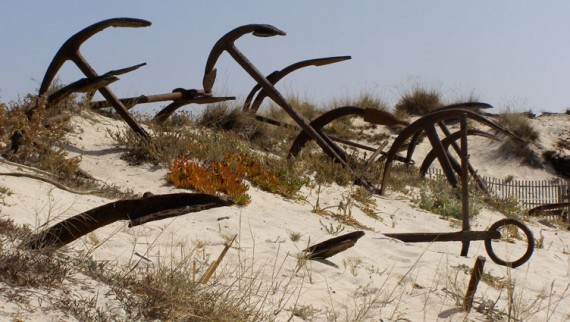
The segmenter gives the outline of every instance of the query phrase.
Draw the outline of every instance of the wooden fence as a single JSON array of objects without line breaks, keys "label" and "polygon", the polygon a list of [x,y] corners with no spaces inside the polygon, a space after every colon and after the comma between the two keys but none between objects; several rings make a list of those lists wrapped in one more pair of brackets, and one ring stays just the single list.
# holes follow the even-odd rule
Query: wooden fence
[{"label": "wooden fence", "polygon": [[[515,198],[524,209],[530,209],[543,204],[556,203],[568,201],[570,190],[570,181],[565,179],[558,178],[551,180],[524,180],[502,179],[486,176],[482,178],[486,185],[490,193],[502,199]],[[433,179],[445,176],[442,170],[438,168],[430,168],[425,176]]]}]

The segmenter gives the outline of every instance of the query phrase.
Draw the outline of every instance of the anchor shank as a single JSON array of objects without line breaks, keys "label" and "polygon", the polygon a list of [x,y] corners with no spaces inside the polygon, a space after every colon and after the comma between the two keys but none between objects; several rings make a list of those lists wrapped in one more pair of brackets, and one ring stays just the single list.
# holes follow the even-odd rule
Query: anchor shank
[{"label": "anchor shank", "polygon": [[384,234],[385,236],[403,241],[411,243],[416,242],[436,242],[465,241],[479,240],[496,239],[500,238],[501,234],[497,231],[460,231],[458,232],[427,233],[402,233]]},{"label": "anchor shank", "polygon": [[[468,151],[467,134],[467,118],[465,113],[461,113],[460,121],[461,141],[461,170],[462,204],[462,211],[463,231],[470,231],[469,212],[468,170],[468,159],[469,157],[467,151]],[[469,247],[469,241],[463,241],[462,244],[461,256],[467,256]]]},{"label": "anchor shank", "polygon": [[234,44],[225,49],[234,59],[255,81],[259,83],[268,95],[272,99],[285,110],[302,129],[317,142],[320,147],[331,157],[339,162],[344,166],[348,166],[345,158],[341,157],[335,148],[331,146],[323,136],[311,126],[307,120],[296,112],[293,109],[287,102],[286,100],[263,75],[239,50]]},{"label": "anchor shank", "polygon": [[[146,139],[150,139],[150,135],[140,126],[128,112],[126,108],[122,103],[106,86],[105,86],[98,89],[98,90],[106,100],[108,100],[116,111],[127,123],[136,133],[140,135]],[[78,50],[72,58],[72,60],[84,74],[88,77],[95,77],[99,76],[96,72],[83,57]]]}]

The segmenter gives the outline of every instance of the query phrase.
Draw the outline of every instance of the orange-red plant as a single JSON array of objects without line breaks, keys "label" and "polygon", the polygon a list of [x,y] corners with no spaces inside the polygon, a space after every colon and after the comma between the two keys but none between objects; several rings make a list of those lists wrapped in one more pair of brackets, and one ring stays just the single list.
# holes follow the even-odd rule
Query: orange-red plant
[{"label": "orange-red plant", "polygon": [[[177,187],[182,188],[189,188],[201,192],[210,194],[225,193],[237,203],[242,205],[250,202],[250,196],[245,193],[249,188],[243,181],[245,177],[251,184],[265,191],[287,195],[299,189],[305,182],[301,179],[288,177],[286,172],[278,173],[269,169],[261,162],[257,160],[255,155],[244,153],[229,153],[224,156],[224,161],[213,161],[202,164],[191,161],[184,155],[173,162],[167,175],[167,180]],[[204,149],[202,145],[196,145],[191,148]]]},{"label": "orange-red plant", "polygon": [[226,162],[232,166],[239,173],[243,173],[246,178],[255,186],[265,191],[273,193],[281,193],[280,188],[281,184],[280,180],[265,167],[251,156],[243,153],[235,153],[226,155]]},{"label": "orange-red plant", "polygon": [[246,193],[249,187],[243,182],[244,174],[233,170],[226,162],[211,162],[205,166],[189,160],[183,156],[173,162],[167,175],[167,180],[175,186],[179,188],[189,188],[199,192],[215,195],[219,192],[226,194],[231,198],[239,205],[245,205],[249,203],[251,199]]}]

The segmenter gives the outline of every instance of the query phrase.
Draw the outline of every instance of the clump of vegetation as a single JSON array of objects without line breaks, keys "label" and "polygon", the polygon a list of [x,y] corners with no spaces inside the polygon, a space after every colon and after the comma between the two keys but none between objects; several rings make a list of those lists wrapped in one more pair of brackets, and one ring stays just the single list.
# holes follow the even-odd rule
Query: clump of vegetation
[{"label": "clump of vegetation", "polygon": [[[444,178],[439,179],[426,181],[425,185],[420,191],[419,197],[416,201],[420,208],[436,213],[446,218],[462,219],[462,204],[460,188],[452,188]],[[473,187],[469,187],[469,216],[472,217],[477,216],[482,208],[482,198],[475,191],[477,190]]]},{"label": "clump of vegetation", "polygon": [[419,86],[414,86],[411,91],[404,93],[394,108],[395,115],[403,119],[407,118],[408,115],[414,115],[419,116],[424,115],[435,110],[443,105],[441,95],[436,90],[423,88]]},{"label": "clump of vegetation", "polygon": [[150,141],[145,139],[136,133],[130,128],[123,131],[108,131],[108,135],[115,141],[117,145],[125,148],[121,158],[133,165],[139,165],[147,162],[153,164],[166,166],[172,162],[172,160],[181,155],[184,151],[186,146],[194,142],[194,138],[187,130],[167,130],[165,127],[150,126],[151,132],[151,137]]},{"label": "clump of vegetation", "polygon": [[226,156],[225,161],[233,167],[237,171],[244,174],[245,178],[253,185],[267,192],[276,193],[286,196],[291,196],[297,192],[302,186],[307,184],[308,180],[306,177],[292,173],[290,169],[291,165],[280,165],[278,161],[274,163],[268,162],[266,158],[246,153],[234,153]]},{"label": "clump of vegetation", "polygon": [[401,163],[395,163],[391,165],[390,177],[387,182],[392,190],[401,192],[408,193],[408,187],[414,187],[418,185],[418,180],[423,183],[423,178],[419,178],[419,169],[412,165],[408,165]]},{"label": "clump of vegetation", "polygon": [[538,142],[539,138],[539,133],[530,123],[529,119],[526,115],[519,113],[502,113],[498,120],[498,124],[519,137],[526,143],[524,144],[534,143]]},{"label": "clump of vegetation", "polygon": [[[160,266],[152,269],[125,276],[118,273],[112,278],[116,283],[113,288],[117,298],[126,308],[129,319],[136,320],[166,320],[173,321],[181,320],[204,321],[246,321],[265,320],[260,309],[255,307],[257,303],[251,299],[252,295],[238,289],[238,285],[244,286],[243,282],[231,281],[225,284],[215,282],[211,285],[203,285],[192,280],[193,272],[190,266],[183,263],[174,267]],[[246,287],[247,290],[256,289],[256,285]]]},{"label": "clump of vegetation", "polygon": [[[297,95],[289,95],[285,98],[289,104],[294,110],[305,118],[310,121],[313,120],[322,114],[326,110],[319,107],[315,104],[306,100],[304,100]],[[287,112],[281,107],[272,102],[271,101],[268,108],[260,111],[264,115],[273,119],[286,122],[290,124],[295,124]]]},{"label": "clump of vegetation", "polygon": [[[321,186],[319,184],[317,194],[317,199],[313,205],[306,200],[313,207],[312,212],[321,216],[328,217],[336,221],[336,226],[331,223],[327,225],[320,221],[319,221],[323,229],[328,233],[336,236],[345,229],[344,225],[360,229],[364,229],[373,231],[374,229],[359,222],[352,214],[352,209],[355,204],[355,200],[350,195],[346,196],[343,196],[342,200],[335,206],[321,207],[320,202],[320,190]],[[335,208],[335,211],[330,210]]]},{"label": "clump of vegetation", "polygon": [[504,147],[514,154],[524,158],[527,163],[533,166],[541,166],[541,158],[531,148],[531,144],[539,142],[539,134],[537,130],[533,128],[527,116],[519,113],[504,113],[499,116],[498,124],[517,136],[522,139],[523,142],[519,142],[511,139],[504,143]]},{"label": "clump of vegetation", "polygon": [[[8,108],[5,104],[0,104],[0,129],[1,152],[4,157],[11,161],[35,167],[48,171],[61,178],[71,178],[75,176],[79,167],[80,158],[69,158],[64,148],[66,141],[65,136],[68,131],[67,117],[59,117],[63,108],[56,106],[46,109],[46,98],[29,95],[23,101]],[[30,116],[26,113],[33,108],[34,112]],[[64,101],[60,103],[67,106],[70,102]]]},{"label": "clump of vegetation", "polygon": [[244,139],[249,141],[256,142],[263,138],[266,139],[268,133],[262,125],[264,125],[257,121],[252,113],[247,113],[236,107],[231,107],[226,103],[210,104],[196,120],[196,125],[216,130],[226,131],[230,130],[238,134]]},{"label": "clump of vegetation", "polygon": [[298,191],[307,182],[305,178],[292,176],[286,168],[276,171],[266,166],[249,153],[231,153],[226,155],[222,161],[212,161],[205,163],[194,162],[183,156],[173,162],[167,176],[167,180],[180,188],[189,188],[203,193],[214,194],[218,192],[223,192],[233,199],[237,204],[242,205],[249,203],[250,197],[245,193],[249,188],[244,182],[244,178],[255,186],[265,191],[276,193],[286,196],[290,196]]},{"label": "clump of vegetation", "polygon": [[330,104],[331,108],[335,108],[345,106],[352,106],[366,108],[376,109],[386,111],[389,109],[388,105],[378,96],[374,95],[370,92],[362,91],[360,94],[354,97],[347,97],[340,99],[333,100]]},{"label": "clump of vegetation", "polygon": [[244,173],[238,172],[233,169],[225,162],[211,162],[207,164],[201,164],[189,160],[183,156],[179,159],[175,160],[171,166],[167,175],[167,181],[171,182],[175,187],[192,189],[199,192],[208,194],[215,195],[219,192],[225,193],[238,205],[247,205],[251,200],[250,196],[245,193],[249,188],[243,181],[244,177]]},{"label": "clump of vegetation", "polygon": [[508,218],[520,219],[526,212],[521,206],[517,199],[512,196],[505,198],[500,198],[493,196],[487,197],[485,199],[486,204],[492,208],[498,211],[504,215]]},{"label": "clump of vegetation", "polygon": [[0,281],[9,285],[15,286],[32,287],[36,288],[41,287],[56,287],[61,286],[62,281],[70,274],[71,270],[64,262],[63,260],[50,253],[39,253],[17,248],[14,244],[21,243],[32,235],[32,231],[26,227],[16,225],[11,218],[0,218]]}]

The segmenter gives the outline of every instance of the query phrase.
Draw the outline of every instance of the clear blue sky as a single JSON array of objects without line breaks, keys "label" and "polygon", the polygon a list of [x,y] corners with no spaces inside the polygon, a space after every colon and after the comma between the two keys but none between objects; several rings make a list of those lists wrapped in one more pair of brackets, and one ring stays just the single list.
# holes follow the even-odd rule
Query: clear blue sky
[{"label": "clear blue sky", "polygon": [[[445,1],[368,0],[364,1],[148,1],[140,0],[118,1],[35,1],[1,1],[0,11],[0,101],[7,103],[36,90],[50,61],[63,42],[74,33],[95,22],[114,17],[147,18],[153,26],[138,29],[110,28],[91,38],[80,50],[99,73],[144,62],[148,65],[121,78],[110,87],[120,97],[170,92],[174,88],[200,88],[205,61],[212,46],[219,37],[237,26],[252,23],[269,23],[288,33],[285,37],[261,38],[246,35],[235,44],[265,74],[300,60],[337,55],[352,55],[352,60],[321,67],[312,67],[298,71],[282,81],[278,88],[286,94],[294,92],[317,103],[358,94],[363,90],[379,96],[393,106],[402,92],[418,82],[441,91],[449,101],[475,94],[480,100],[501,108],[510,107],[516,110],[550,111],[557,112],[570,108],[570,1],[523,1],[519,0]],[[225,53],[218,64],[218,76],[214,91],[218,94],[245,97],[255,82]],[[72,63],[66,63],[58,78],[65,84],[84,77]]]}]

